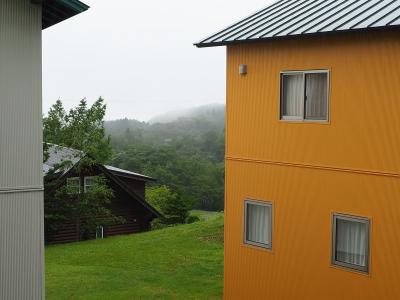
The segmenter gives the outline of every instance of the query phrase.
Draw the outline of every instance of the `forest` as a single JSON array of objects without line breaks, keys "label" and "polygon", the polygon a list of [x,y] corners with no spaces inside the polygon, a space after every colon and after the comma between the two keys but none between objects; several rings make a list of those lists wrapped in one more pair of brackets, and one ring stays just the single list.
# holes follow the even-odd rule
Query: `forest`
[{"label": "forest", "polygon": [[173,114],[157,117],[149,122],[142,122],[126,119],[104,122],[106,135],[110,136],[113,153],[109,163],[114,166],[151,176],[157,180],[155,184],[168,186],[170,190],[178,195],[189,205],[193,208],[218,211],[223,210],[224,202],[224,162],[225,140],[225,105],[209,105],[178,114]]}]

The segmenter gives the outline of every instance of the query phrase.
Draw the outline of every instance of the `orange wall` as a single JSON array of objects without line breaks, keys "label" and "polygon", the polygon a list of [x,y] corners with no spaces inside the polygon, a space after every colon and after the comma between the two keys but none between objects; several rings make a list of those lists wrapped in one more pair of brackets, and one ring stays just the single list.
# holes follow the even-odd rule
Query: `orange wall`
[{"label": "orange wall", "polygon": [[[275,41],[259,44],[228,46],[226,186],[225,274],[225,299],[232,299],[390,299],[400,299],[400,170],[400,45],[399,32],[348,34],[336,36]],[[280,71],[304,69],[330,69],[330,119],[328,124],[283,122],[279,120]],[[371,218],[371,246],[370,273],[366,275],[330,266],[332,212],[346,213]],[[273,251],[243,245],[243,207],[245,198],[272,201],[274,210]],[[247,76],[239,76],[239,64],[248,64]]]}]

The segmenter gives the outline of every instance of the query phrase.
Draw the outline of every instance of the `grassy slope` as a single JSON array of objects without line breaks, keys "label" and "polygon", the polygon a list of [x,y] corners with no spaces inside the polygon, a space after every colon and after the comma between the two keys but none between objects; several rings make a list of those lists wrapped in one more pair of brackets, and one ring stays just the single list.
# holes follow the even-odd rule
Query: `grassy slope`
[{"label": "grassy slope", "polygon": [[64,245],[46,247],[46,296],[47,300],[58,299],[154,299],[218,299],[222,298],[223,272],[223,214],[217,214],[204,221],[194,223],[141,234],[111,238],[101,240]]}]

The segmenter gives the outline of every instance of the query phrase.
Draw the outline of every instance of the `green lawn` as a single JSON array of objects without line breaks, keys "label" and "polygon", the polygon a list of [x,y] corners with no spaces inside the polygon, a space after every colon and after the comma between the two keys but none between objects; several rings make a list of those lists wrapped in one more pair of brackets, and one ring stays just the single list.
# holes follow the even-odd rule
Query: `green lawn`
[{"label": "green lawn", "polygon": [[191,216],[192,215],[198,216],[201,220],[210,220],[210,219],[218,216],[222,214],[218,212],[214,212],[199,210],[192,210],[191,212]]},{"label": "green lawn", "polygon": [[108,300],[131,299],[221,299],[223,286],[223,215],[219,213],[192,224],[178,226],[145,233],[66,245],[60,245],[46,247],[46,296],[47,300],[56,299],[104,299]]}]

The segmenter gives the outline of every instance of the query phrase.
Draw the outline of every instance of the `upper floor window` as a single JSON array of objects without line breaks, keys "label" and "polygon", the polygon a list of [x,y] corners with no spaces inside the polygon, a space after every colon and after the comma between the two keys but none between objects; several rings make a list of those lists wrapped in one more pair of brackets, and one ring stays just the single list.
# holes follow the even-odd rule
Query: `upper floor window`
[{"label": "upper floor window", "polygon": [[67,178],[67,185],[69,193],[74,194],[79,194],[80,192],[80,178],[78,177],[70,177],[72,178]]},{"label": "upper floor window", "polygon": [[294,71],[292,72],[281,72],[281,120],[290,120],[303,121],[307,120],[316,121],[328,121],[328,101],[329,79],[329,71]]},{"label": "upper floor window", "polygon": [[84,190],[85,192],[89,191],[91,187],[92,187],[96,184],[97,180],[97,176],[88,176],[84,177]]},{"label": "upper floor window", "polygon": [[272,248],[272,207],[271,203],[258,201],[246,200],[245,203],[245,243],[248,244],[265,248],[270,249]]},{"label": "upper floor window", "polygon": [[333,217],[333,230],[332,253],[332,264],[364,272],[368,272],[369,260],[369,245],[370,223],[369,219],[358,217],[336,214]]}]

